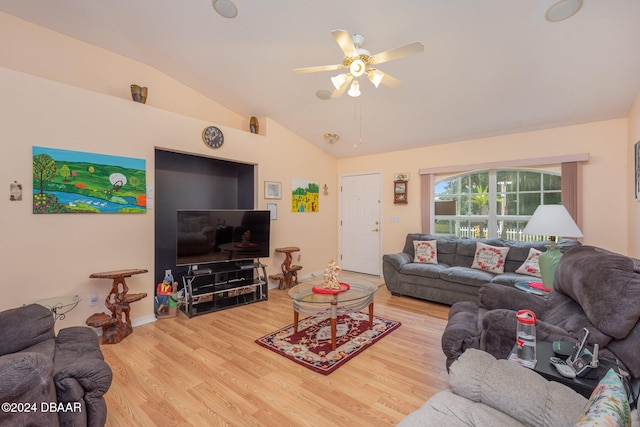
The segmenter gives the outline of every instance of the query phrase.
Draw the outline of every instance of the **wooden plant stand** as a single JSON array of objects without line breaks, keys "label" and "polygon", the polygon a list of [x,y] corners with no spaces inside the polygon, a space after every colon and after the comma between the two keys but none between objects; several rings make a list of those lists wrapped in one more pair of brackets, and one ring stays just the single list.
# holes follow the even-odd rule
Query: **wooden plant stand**
[{"label": "wooden plant stand", "polygon": [[86,324],[89,326],[102,328],[102,344],[115,344],[121,341],[133,332],[130,316],[130,303],[141,300],[147,296],[147,293],[128,294],[128,286],[126,285],[125,278],[137,274],[148,273],[147,269],[130,269],[126,270],[122,270],[98,273],[94,273],[89,276],[91,278],[106,278],[113,279],[112,288],[104,303],[111,313],[95,313],[86,320]]},{"label": "wooden plant stand", "polygon": [[302,265],[292,265],[292,253],[300,251],[299,247],[284,247],[275,249],[276,252],[285,254],[285,258],[281,266],[282,273],[270,276],[269,277],[270,279],[279,281],[279,289],[288,289],[298,284],[297,272],[302,269]]}]

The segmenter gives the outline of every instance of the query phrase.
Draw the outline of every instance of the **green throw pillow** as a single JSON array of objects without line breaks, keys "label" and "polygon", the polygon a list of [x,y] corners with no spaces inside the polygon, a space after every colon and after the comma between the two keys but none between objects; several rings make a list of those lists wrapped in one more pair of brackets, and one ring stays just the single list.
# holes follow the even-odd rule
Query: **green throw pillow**
[{"label": "green throw pillow", "polygon": [[614,370],[610,369],[602,379],[592,393],[581,416],[575,426],[595,426],[593,425],[631,427],[630,410],[630,406],[627,397],[626,391],[622,382]]}]

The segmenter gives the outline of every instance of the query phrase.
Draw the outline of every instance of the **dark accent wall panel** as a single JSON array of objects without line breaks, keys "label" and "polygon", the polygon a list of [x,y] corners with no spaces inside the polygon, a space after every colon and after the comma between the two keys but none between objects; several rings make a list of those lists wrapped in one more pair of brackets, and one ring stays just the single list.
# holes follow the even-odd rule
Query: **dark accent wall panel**
[{"label": "dark accent wall panel", "polygon": [[155,223],[155,283],[162,281],[165,269],[172,269],[176,278],[178,277],[178,269],[175,265],[176,255],[176,211],[180,209],[254,209],[255,179],[255,166],[246,164],[156,149],[155,154],[155,188],[154,201]]}]

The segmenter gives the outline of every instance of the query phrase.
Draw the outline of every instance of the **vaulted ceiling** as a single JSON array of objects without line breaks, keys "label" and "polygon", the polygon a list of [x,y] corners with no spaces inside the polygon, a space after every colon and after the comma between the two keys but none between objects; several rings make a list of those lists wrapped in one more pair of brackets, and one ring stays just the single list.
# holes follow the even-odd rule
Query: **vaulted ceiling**
[{"label": "vaulted ceiling", "polygon": [[[45,1],[0,0],[1,11],[137,60],[163,72],[243,116],[270,117],[336,157],[341,158],[544,128],[625,117],[640,87],[640,0],[585,0],[582,9],[568,20],[553,23],[545,20],[545,11],[557,0],[321,0],[233,0],[239,11],[235,19],[224,18],[214,11],[211,0],[67,0]],[[361,83],[362,96],[355,98],[346,95],[325,101],[316,96],[316,91],[333,91],[330,79],[340,71],[293,75],[292,68],[341,63],[344,55],[330,33],[337,28],[365,36],[365,48],[376,53],[417,41],[423,43],[425,52],[382,64],[377,68],[404,82],[398,89],[381,85],[377,89],[366,80]],[[322,136],[334,132],[342,137],[336,144],[328,144]]]}]

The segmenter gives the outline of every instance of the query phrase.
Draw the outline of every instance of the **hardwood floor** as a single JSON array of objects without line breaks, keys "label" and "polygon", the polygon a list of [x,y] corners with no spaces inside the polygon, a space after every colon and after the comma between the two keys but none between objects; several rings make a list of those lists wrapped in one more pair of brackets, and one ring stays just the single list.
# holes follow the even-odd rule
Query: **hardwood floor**
[{"label": "hardwood floor", "polygon": [[[352,426],[393,426],[437,391],[447,388],[447,375],[440,340],[450,307],[409,298],[392,296],[382,285],[375,296],[375,315],[402,322],[402,326],[328,376],[316,373],[256,344],[253,340],[293,322],[292,304],[284,290],[270,290],[269,300],[190,318],[180,313],[178,317],[136,327],[134,333],[116,345],[103,345],[102,350],[113,371],[113,383],[106,395],[108,410],[107,426]],[[383,283],[381,278],[344,272],[343,281],[362,279]]]}]

